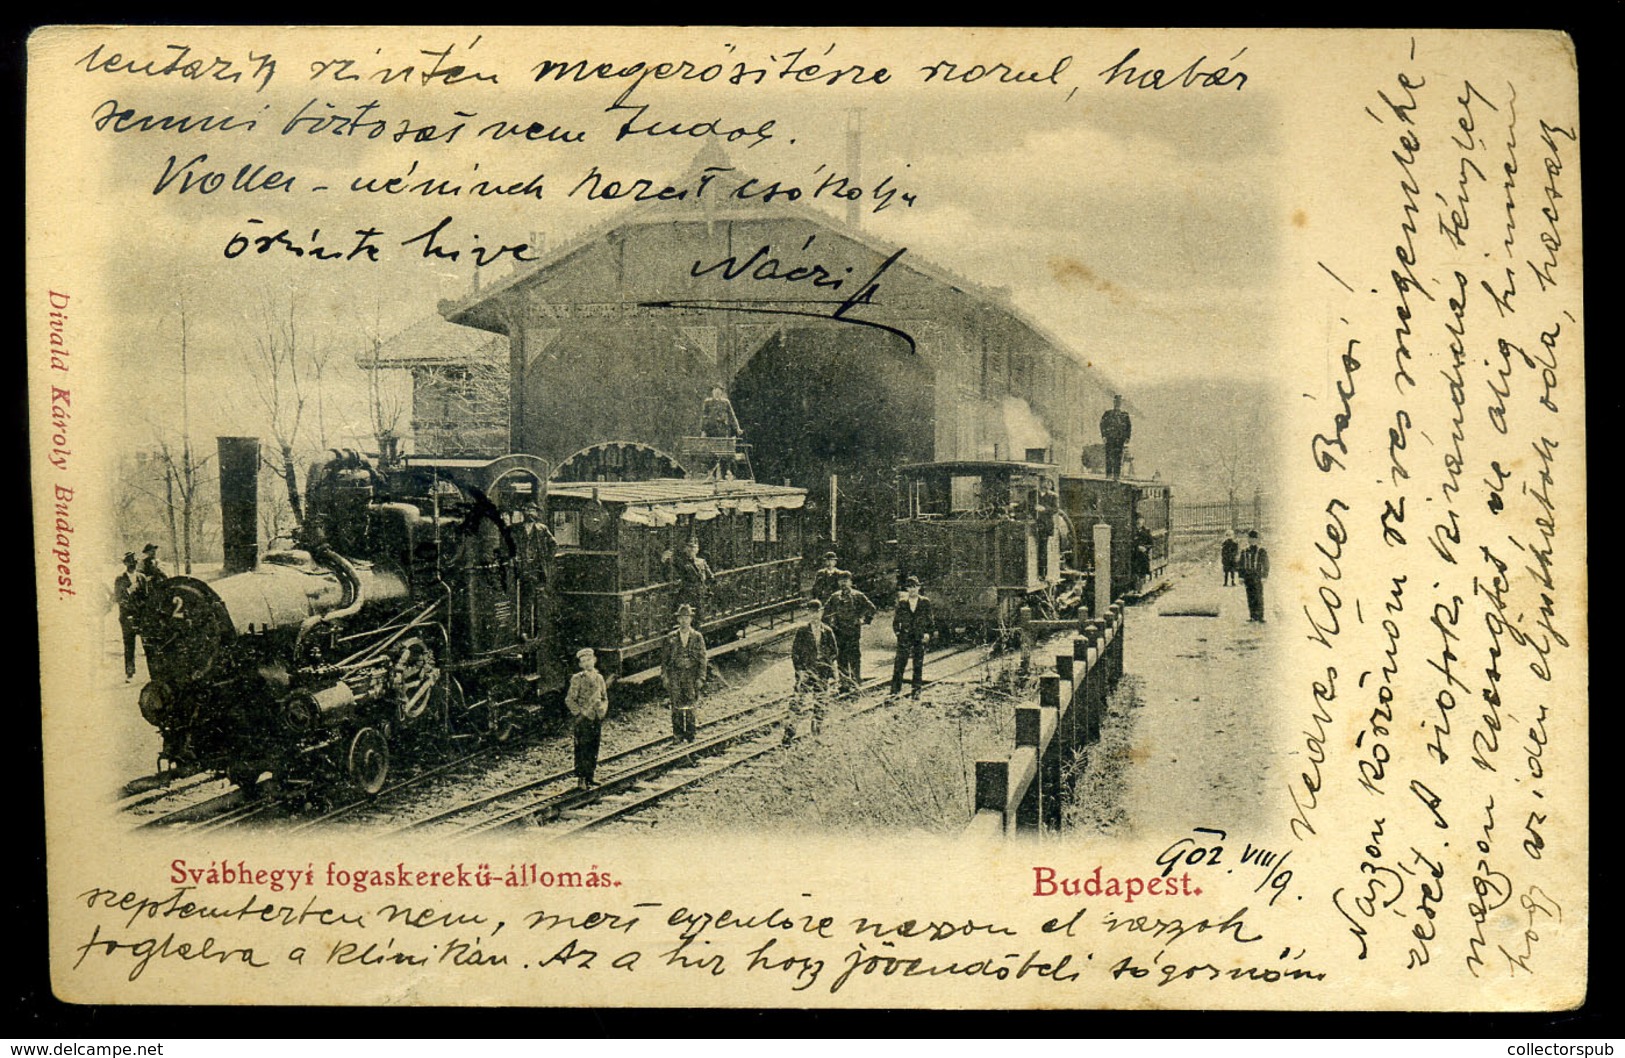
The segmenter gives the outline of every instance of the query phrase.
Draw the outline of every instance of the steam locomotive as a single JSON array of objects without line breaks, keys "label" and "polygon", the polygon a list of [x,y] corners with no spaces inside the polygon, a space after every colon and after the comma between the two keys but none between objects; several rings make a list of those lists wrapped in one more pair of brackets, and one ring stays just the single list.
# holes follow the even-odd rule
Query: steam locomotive
[{"label": "steam locomotive", "polygon": [[[146,587],[140,623],[151,681],[140,691],[140,713],[163,734],[160,769],[217,771],[251,792],[268,772],[285,785],[345,782],[369,796],[385,787],[393,756],[441,754],[461,740],[504,739],[568,678],[567,658],[582,645],[597,648],[609,675],[627,675],[655,660],[650,644],[667,632],[675,583],[647,558],[691,538],[723,548],[751,573],[720,569],[717,581],[741,583],[712,607],[702,628],[721,641],[747,622],[788,610],[797,603],[802,490],[739,480],[664,478],[635,487],[574,480],[550,486],[545,461],[518,453],[491,460],[406,457],[382,470],[352,451],[335,451],[307,474],[302,525],[288,545],[257,553],[258,439],[220,438],[219,452],[226,573],[213,581],[178,575]],[[662,473],[681,475],[681,467],[669,461]]]},{"label": "steam locomotive", "polygon": [[1070,613],[1093,594],[1093,581],[1107,562],[1097,562],[1092,528],[1101,523],[1111,526],[1110,597],[1132,597],[1141,583],[1157,580],[1168,561],[1169,487],[1158,482],[1117,479],[1095,474],[1067,475],[1035,449],[1026,460],[963,460],[904,465],[898,469],[896,532],[899,576],[917,575],[936,602],[943,626],[967,628],[988,636],[1004,637],[1015,627],[1018,608],[1030,604],[1038,616],[1053,617]]}]

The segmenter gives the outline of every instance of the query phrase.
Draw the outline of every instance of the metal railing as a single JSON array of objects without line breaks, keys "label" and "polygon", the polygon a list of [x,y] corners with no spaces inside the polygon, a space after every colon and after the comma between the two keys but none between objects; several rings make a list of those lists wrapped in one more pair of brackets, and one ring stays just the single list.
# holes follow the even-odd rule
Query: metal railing
[{"label": "metal railing", "polygon": [[1273,504],[1256,489],[1250,497],[1239,497],[1233,494],[1225,501],[1194,503],[1174,503],[1170,509],[1170,533],[1176,535],[1198,535],[1257,529],[1263,531],[1269,527]]}]

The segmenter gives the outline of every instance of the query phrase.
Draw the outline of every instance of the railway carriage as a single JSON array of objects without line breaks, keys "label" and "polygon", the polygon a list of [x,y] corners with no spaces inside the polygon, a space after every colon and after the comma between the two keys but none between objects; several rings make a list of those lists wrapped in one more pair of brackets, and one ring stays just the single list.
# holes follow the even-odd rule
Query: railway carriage
[{"label": "railway carriage", "polygon": [[601,671],[626,676],[652,665],[673,624],[679,589],[669,559],[695,539],[714,576],[699,625],[714,649],[758,622],[771,622],[799,603],[803,542],[802,512],[805,490],[734,479],[659,478],[655,480],[553,483],[549,493],[552,534],[557,543],[557,602],[570,621],[560,627],[560,646],[566,653],[587,644],[599,651]]}]

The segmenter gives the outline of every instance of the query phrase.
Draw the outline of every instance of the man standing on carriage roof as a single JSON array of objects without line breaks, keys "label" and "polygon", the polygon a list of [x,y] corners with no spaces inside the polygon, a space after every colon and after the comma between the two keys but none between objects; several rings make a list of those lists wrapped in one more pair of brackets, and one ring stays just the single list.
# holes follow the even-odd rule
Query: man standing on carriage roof
[{"label": "man standing on carriage roof", "polygon": [[861,681],[861,635],[863,626],[871,622],[878,609],[866,595],[852,586],[852,573],[843,570],[838,572],[839,589],[826,600],[824,616],[834,633],[837,649],[837,661],[843,689],[855,688]]},{"label": "man standing on carriage roof", "polygon": [[845,576],[850,577],[849,573],[838,568],[838,555],[830,550],[823,555],[823,565],[815,574],[811,593],[813,598],[821,602],[826,602],[840,588],[840,577]]},{"label": "man standing on carriage roof", "polygon": [[701,632],[693,627],[694,609],[683,603],[676,611],[677,627],[668,639],[664,652],[661,674],[663,683],[670,697],[673,738],[693,743],[696,737],[696,711],[708,669],[707,645]]},{"label": "man standing on carriage roof", "polygon": [[701,430],[702,436],[710,438],[736,438],[742,436],[742,431],[729,398],[721,385],[712,385],[709,397],[703,401]]},{"label": "man standing on carriage roof", "polygon": [[1122,410],[1122,396],[1113,395],[1113,408],[1106,411],[1100,421],[1100,430],[1105,449],[1106,474],[1113,479],[1121,477],[1123,453],[1132,431],[1132,424],[1129,414]]}]

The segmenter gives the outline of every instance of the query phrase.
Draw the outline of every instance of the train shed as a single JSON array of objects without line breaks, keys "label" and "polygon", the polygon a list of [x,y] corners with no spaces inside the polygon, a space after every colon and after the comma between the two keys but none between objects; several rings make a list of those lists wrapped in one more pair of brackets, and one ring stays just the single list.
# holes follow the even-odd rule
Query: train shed
[{"label": "train shed", "polygon": [[[675,452],[682,437],[698,432],[701,403],[713,385],[723,386],[733,402],[759,479],[801,485],[843,553],[867,554],[890,524],[893,468],[901,464],[946,459],[1017,458],[1041,448],[1066,472],[1081,472],[1084,447],[1098,441],[1099,415],[1111,405],[1112,385],[1061,341],[1012,306],[1008,299],[824,211],[779,197],[770,202],[738,191],[763,186],[709,147],[671,187],[692,191],[683,198],[634,205],[495,282],[439,307],[445,320],[508,338],[511,387],[509,426],[511,449],[539,454],[555,464],[596,443],[630,439]],[[840,503],[831,512],[832,476]]]}]

